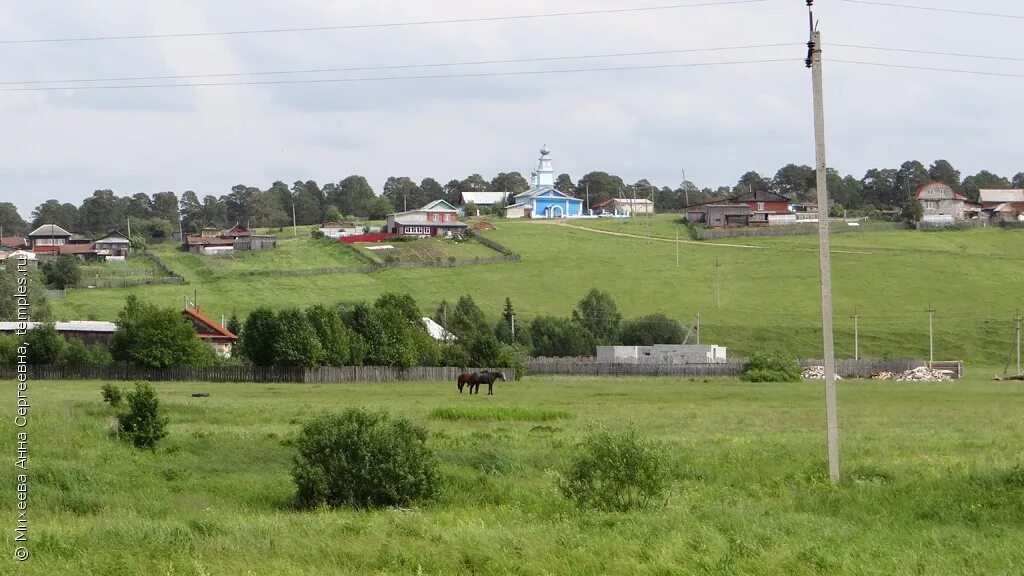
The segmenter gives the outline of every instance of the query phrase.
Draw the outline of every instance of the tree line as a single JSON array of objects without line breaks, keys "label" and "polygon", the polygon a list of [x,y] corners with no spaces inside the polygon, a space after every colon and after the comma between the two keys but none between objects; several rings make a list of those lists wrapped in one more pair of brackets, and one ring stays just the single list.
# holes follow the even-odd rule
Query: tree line
[{"label": "tree line", "polygon": [[[417,182],[406,176],[387,178],[379,194],[363,176],[355,175],[322,186],[313,180],[296,181],[290,186],[278,180],[265,189],[238,183],[227,194],[198,196],[194,191],[146,193],[119,196],[110,190],[98,190],[77,205],[52,198],[33,209],[30,222],[25,221],[11,202],[0,202],[0,226],[6,236],[23,233],[42,224],[53,223],[71,231],[94,235],[114,229],[124,230],[127,218],[131,218],[133,233],[156,239],[165,238],[178,231],[195,232],[207,225],[226,227],[239,223],[249,226],[273,228],[291,225],[293,213],[297,224],[308,225],[350,216],[380,220],[393,211],[417,208],[439,198],[455,205],[461,204],[463,191],[504,191],[510,196],[527,190],[530,184],[518,171],[500,173],[489,180],[478,174],[443,184],[429,176]],[[628,185],[621,177],[601,171],[590,172],[575,181],[566,172],[557,176],[555,188],[593,204],[612,197],[652,198],[657,211],[681,210],[687,206],[762,190],[777,192],[797,202],[816,199],[816,174],[812,166],[787,164],[770,177],[751,170],[743,174],[734,186],[700,187],[689,181],[675,187],[655,187],[646,178]],[[906,161],[897,168],[870,169],[860,179],[829,168],[827,176],[832,200],[846,208],[865,212],[902,208],[918,187],[932,180],[944,182],[972,200],[978,200],[978,189],[1024,187],[1024,171],[1009,178],[985,170],[965,177],[946,160],[939,159],[926,166],[918,161]]]}]

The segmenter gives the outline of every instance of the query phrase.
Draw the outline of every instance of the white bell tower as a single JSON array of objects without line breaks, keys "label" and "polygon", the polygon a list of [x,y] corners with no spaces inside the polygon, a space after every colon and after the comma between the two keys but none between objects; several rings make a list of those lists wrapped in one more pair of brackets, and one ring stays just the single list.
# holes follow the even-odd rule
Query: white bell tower
[{"label": "white bell tower", "polygon": [[550,150],[545,144],[540,150],[539,165],[536,171],[536,186],[554,186],[555,180],[554,173],[551,165]]}]

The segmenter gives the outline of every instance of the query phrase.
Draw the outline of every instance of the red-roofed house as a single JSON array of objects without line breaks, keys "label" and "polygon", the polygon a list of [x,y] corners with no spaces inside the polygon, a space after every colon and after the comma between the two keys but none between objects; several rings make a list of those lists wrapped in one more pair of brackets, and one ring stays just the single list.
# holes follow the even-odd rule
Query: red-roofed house
[{"label": "red-roofed house", "polygon": [[15,250],[28,248],[28,243],[25,237],[7,237],[0,239],[0,246],[6,248]]},{"label": "red-roofed house", "polygon": [[197,337],[212,346],[218,355],[226,358],[231,356],[232,346],[238,337],[224,327],[204,315],[196,308],[186,308],[181,312],[185,318],[190,321],[196,331]]}]

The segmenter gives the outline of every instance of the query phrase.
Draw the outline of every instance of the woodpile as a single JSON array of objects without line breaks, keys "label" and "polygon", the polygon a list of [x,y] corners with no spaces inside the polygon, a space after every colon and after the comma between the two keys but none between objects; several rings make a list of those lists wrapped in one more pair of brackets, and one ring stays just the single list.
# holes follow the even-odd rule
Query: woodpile
[{"label": "woodpile", "polygon": [[[802,376],[804,379],[819,380],[824,380],[825,376],[825,370],[824,366],[810,366],[803,369]],[[834,379],[839,380],[843,379],[837,374]]]},{"label": "woodpile", "polygon": [[484,231],[495,230],[495,227],[490,222],[486,221],[479,221],[472,224],[474,230]]},{"label": "woodpile", "polygon": [[870,378],[876,380],[914,381],[931,382],[936,382],[949,381],[953,379],[953,375],[950,371],[942,370],[936,370],[923,366],[899,373],[889,372],[879,372],[871,375]]}]

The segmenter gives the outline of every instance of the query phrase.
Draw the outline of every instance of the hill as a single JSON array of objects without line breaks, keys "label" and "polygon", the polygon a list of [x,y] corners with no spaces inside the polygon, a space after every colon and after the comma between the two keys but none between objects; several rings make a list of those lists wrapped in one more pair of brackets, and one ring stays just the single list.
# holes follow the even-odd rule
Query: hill
[{"label": "hill", "polygon": [[[510,297],[522,322],[541,314],[567,315],[591,286],[611,292],[627,317],[661,311],[685,322],[702,313],[702,341],[729,346],[731,355],[745,355],[761,350],[781,350],[804,357],[821,356],[817,238],[813,236],[731,239],[727,241],[680,243],[680,267],[676,267],[676,244],[673,239],[613,235],[568,224],[496,220],[497,229],[485,234],[524,256],[520,263],[437,269],[386,270],[370,274],[340,274],[300,277],[253,277],[240,274],[202,274],[185,269],[189,285],[70,291],[66,299],[53,303],[57,318],[114,318],[128,292],[167,306],[176,306],[196,289],[202,309],[215,316],[246,313],[257,305],[279,307],[371,299],[386,291],[407,292],[416,298],[424,312],[432,312],[443,297],[451,301],[470,293],[495,322],[506,296]],[[1024,275],[1024,232],[1017,230],[983,229],[940,232],[893,231],[840,234],[832,238],[837,354],[853,355],[853,314],[860,314],[861,354],[866,357],[928,357],[928,303],[935,307],[936,357],[963,359],[987,365],[1002,365],[1008,357],[1013,337],[1013,313],[1022,303],[1020,288]],[[338,246],[310,242],[309,258]],[[716,305],[716,276],[720,287]]]}]

